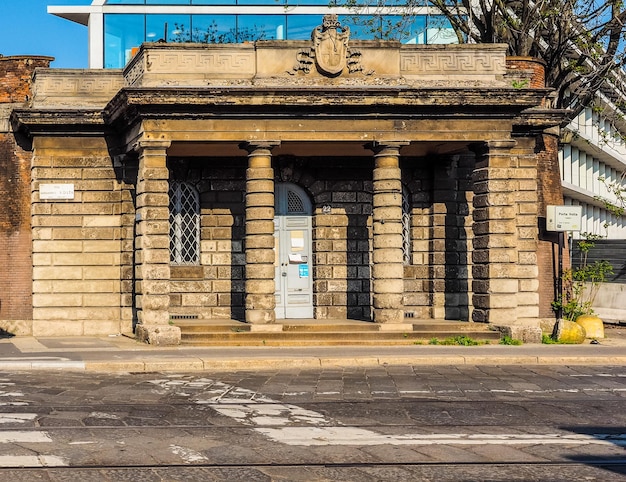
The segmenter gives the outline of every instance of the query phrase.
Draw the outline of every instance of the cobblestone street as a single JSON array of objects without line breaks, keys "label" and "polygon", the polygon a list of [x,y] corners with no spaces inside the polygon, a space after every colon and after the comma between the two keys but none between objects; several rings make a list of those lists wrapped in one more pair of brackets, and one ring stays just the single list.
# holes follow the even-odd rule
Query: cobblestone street
[{"label": "cobblestone street", "polygon": [[0,381],[0,474],[4,480],[169,480],[285,481],[466,480],[620,480],[624,473],[626,371],[619,367],[429,367],[391,366],[387,367],[199,374],[93,374],[62,372],[1,373]]}]

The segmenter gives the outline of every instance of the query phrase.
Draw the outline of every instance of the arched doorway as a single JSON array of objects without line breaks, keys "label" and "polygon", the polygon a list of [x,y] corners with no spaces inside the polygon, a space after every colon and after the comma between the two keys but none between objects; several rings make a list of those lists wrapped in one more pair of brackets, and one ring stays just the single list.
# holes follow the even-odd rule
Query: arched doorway
[{"label": "arched doorway", "polygon": [[312,245],[311,241],[312,225],[312,204],[305,191],[297,185],[290,183],[275,183],[275,251],[276,319],[293,318],[313,318]]}]

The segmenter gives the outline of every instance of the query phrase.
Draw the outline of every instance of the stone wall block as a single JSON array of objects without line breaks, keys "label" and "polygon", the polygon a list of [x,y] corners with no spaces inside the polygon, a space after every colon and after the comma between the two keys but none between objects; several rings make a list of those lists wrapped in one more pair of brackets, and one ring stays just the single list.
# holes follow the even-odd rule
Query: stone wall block
[{"label": "stone wall block", "polygon": [[[391,186],[392,188],[396,188],[400,187],[401,172],[399,168],[393,167],[378,167],[373,170],[374,191],[381,190],[385,190]],[[392,159],[390,162],[397,164],[397,159]],[[376,185],[378,181],[380,184]],[[376,160],[379,161],[380,158]]]},{"label": "stone wall block", "polygon": [[374,313],[374,321],[377,323],[404,323],[404,311],[401,309],[376,309]]},{"label": "stone wall block", "polygon": [[404,291],[404,280],[400,279],[382,278],[374,278],[372,283],[373,287],[374,293],[381,294],[396,294],[402,296]]},{"label": "stone wall block", "polygon": [[247,250],[258,249],[267,249],[272,250],[275,245],[275,240],[273,236],[267,235],[256,235],[250,236],[246,239],[246,246]]},{"label": "stone wall block", "polygon": [[[373,242],[373,246],[374,250],[380,249],[384,249],[395,248],[401,250],[402,248],[402,239],[401,235],[397,234],[383,234],[375,233],[377,234],[374,238]],[[398,262],[402,261],[398,258]]]},{"label": "stone wall block", "polygon": [[262,193],[246,193],[246,203],[250,206],[255,206],[255,208],[248,208],[255,210],[249,213],[254,216],[254,212],[259,208],[264,207],[270,207],[273,212],[274,206],[274,193],[260,192]]},{"label": "stone wall block", "polygon": [[[275,259],[275,255],[274,250],[270,250],[268,249],[264,250],[258,249],[254,249],[250,250],[246,250],[245,259],[247,264],[260,264],[267,263],[273,266]],[[246,272],[250,271],[247,268]]]},{"label": "stone wall block", "polygon": [[266,220],[273,220],[274,216],[274,208],[272,203],[272,207],[250,207],[246,208],[246,226],[249,221]]},{"label": "stone wall block", "polygon": [[143,311],[162,311],[168,314],[169,306],[169,294],[163,295],[147,295],[143,294],[141,307]]},{"label": "stone wall block", "polygon": [[474,250],[472,253],[472,261],[475,263],[512,263],[517,261],[517,252],[513,249],[489,249],[487,250]]},{"label": "stone wall block", "polygon": [[[403,251],[400,249],[378,249],[372,252],[372,260],[374,264],[384,264],[391,263],[398,264],[398,259],[401,259],[403,256]],[[405,266],[402,266],[403,271]]]},{"label": "stone wall block", "polygon": [[246,182],[246,189],[248,194],[274,194],[274,184],[273,173],[270,173],[271,170],[263,172],[270,174],[270,177],[264,179],[263,177],[251,179]]},{"label": "stone wall block", "polygon": [[271,294],[273,295],[275,291],[274,280],[272,279],[254,279],[248,278],[245,283],[246,293],[251,294]]}]

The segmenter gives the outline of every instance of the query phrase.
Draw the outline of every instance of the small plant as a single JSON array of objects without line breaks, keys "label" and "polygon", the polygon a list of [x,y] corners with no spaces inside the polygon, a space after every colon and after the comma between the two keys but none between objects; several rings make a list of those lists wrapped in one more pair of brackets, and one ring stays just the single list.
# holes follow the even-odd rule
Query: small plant
[{"label": "small plant", "polygon": [[528,79],[525,79],[521,80],[513,80],[512,83],[512,87],[516,89],[520,89],[525,88],[529,86],[530,82]]},{"label": "small plant", "polygon": [[516,345],[514,346],[522,345],[522,341],[517,339],[515,339],[508,335],[505,335],[500,339],[499,344],[504,345]]},{"label": "small plant", "polygon": [[445,338],[444,340],[440,340],[436,338],[432,338],[429,342],[429,345],[450,345],[469,346],[473,346],[485,344],[484,342],[478,341],[464,335],[457,335],[459,336]]},{"label": "small plant", "polygon": [[478,341],[464,335],[460,335],[452,338],[448,338],[445,340],[446,344],[466,346],[473,346],[483,344]]},{"label": "small plant", "polygon": [[542,334],[542,344],[556,344],[560,343],[558,341],[554,339],[552,335],[544,334]]},{"label": "small plant", "polygon": [[595,245],[594,241],[602,237],[589,233],[582,233],[583,238],[577,242],[580,253],[580,262],[579,267],[565,270],[563,274],[563,292],[560,298],[552,303],[553,309],[556,311],[562,308],[564,320],[575,321],[580,315],[590,315],[594,313],[592,306],[601,284],[606,281],[608,275],[614,274],[612,264],[604,260],[588,263],[589,252]]}]

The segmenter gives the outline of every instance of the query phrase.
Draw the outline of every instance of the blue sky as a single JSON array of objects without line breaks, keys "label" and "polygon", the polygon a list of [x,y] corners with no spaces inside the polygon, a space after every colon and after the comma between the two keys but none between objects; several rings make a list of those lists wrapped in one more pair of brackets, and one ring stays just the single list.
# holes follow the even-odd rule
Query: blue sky
[{"label": "blue sky", "polygon": [[4,56],[21,55],[42,55],[55,57],[52,67],[63,68],[88,68],[87,33],[87,27],[54,16],[47,13],[47,5],[90,5],[92,0],[0,0],[0,54]]}]

